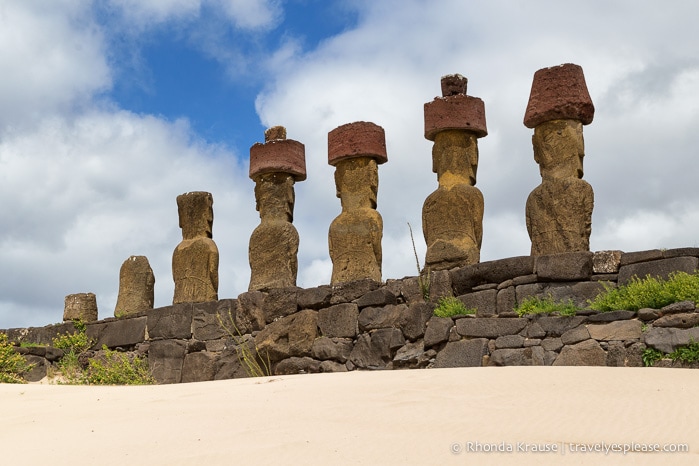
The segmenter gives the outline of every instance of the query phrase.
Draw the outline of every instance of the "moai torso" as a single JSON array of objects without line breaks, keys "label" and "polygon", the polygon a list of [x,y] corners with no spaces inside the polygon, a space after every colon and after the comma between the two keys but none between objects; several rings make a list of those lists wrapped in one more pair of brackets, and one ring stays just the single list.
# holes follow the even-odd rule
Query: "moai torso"
[{"label": "moai torso", "polygon": [[425,137],[434,141],[432,153],[433,161],[433,170],[438,176],[439,187],[425,201],[422,212],[423,232],[427,246],[425,265],[426,270],[442,270],[479,262],[482,239],[482,223],[484,211],[483,194],[475,187],[478,158],[477,138],[486,135],[484,106],[481,100],[466,95],[466,78],[459,75],[450,75],[442,78],[443,97],[425,105]]},{"label": "moai torso", "polygon": [[190,192],[177,197],[178,209],[183,238],[173,253],[172,266],[175,289],[173,300],[173,304],[188,302],[204,302],[217,300],[219,253],[216,245],[212,238],[213,208],[213,200],[210,193],[202,192]]},{"label": "moai torso", "polygon": [[114,313],[115,317],[121,317],[133,314],[153,308],[154,298],[154,286],[155,280],[153,272],[149,264],[148,259],[144,256],[130,256],[122,265],[120,270],[119,291],[118,297]]},{"label": "moai torso", "polygon": [[249,291],[296,286],[298,265],[297,258],[299,243],[299,234],[293,225],[294,191],[294,182],[306,179],[304,147],[301,143],[286,138],[286,130],[279,126],[268,129],[265,134],[265,144],[255,144],[250,150],[250,176],[255,182],[255,196],[261,222],[252,233],[249,244],[249,260],[251,271]]},{"label": "moai torso", "polygon": [[588,251],[594,198],[593,188],[582,179],[584,150],[583,125],[591,123],[594,113],[594,108],[587,92],[581,68],[577,65],[568,64],[536,71],[524,124],[535,129],[532,139],[535,161],[539,164],[542,183],[530,193],[526,205],[526,223],[531,242],[531,255],[541,255],[580,251]]},{"label": "moai torso", "polygon": [[341,201],[342,211],[331,223],[328,236],[330,257],[333,263],[333,267],[331,285],[363,279],[370,279],[377,282],[381,282],[383,220],[376,210],[378,185],[378,165],[387,161],[384,130],[379,126],[368,122],[356,122],[336,128],[328,134],[329,163],[336,168],[335,174],[336,192]]}]

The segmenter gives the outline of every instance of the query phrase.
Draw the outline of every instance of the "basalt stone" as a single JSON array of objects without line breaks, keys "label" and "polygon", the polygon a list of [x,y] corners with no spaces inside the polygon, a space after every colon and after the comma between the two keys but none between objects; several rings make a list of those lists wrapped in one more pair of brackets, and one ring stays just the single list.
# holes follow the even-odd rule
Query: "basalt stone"
[{"label": "basalt stone", "polygon": [[695,327],[699,325],[699,313],[693,313],[682,313],[667,315],[656,320],[653,324],[654,327],[672,327],[685,329]]},{"label": "basalt stone", "polygon": [[561,337],[561,343],[564,345],[572,345],[588,339],[590,338],[590,334],[588,330],[584,326],[580,326],[566,331]]},{"label": "basalt stone", "polygon": [[523,343],[523,346],[526,347],[536,346],[540,346],[542,340],[540,339],[525,339]]},{"label": "basalt stone", "polygon": [[375,307],[369,307],[365,308],[360,312],[358,322],[360,331],[365,331],[375,329],[383,328],[398,327],[404,313],[409,306],[402,304],[400,305],[389,305],[381,308]]},{"label": "basalt stone", "polygon": [[646,346],[639,342],[633,344],[626,348],[622,342],[613,341],[609,343],[607,351],[607,358],[606,365],[612,367],[643,367],[642,354]]},{"label": "basalt stone", "polygon": [[230,328],[228,330],[224,329],[225,324],[235,318],[237,303],[235,299],[224,299],[216,302],[204,303],[197,303],[193,305],[193,315],[192,322],[193,338],[203,341],[214,340],[222,338],[230,333],[237,335],[236,329]]},{"label": "basalt stone", "polygon": [[318,311],[305,310],[280,319],[268,325],[255,336],[255,344],[259,353],[268,356],[271,361],[278,361],[293,356],[302,356],[309,355],[314,341],[317,336]]},{"label": "basalt stone", "polygon": [[430,301],[436,303],[442,298],[452,296],[452,285],[450,272],[447,270],[435,270],[430,273],[429,284],[429,295]]},{"label": "basalt stone", "polygon": [[429,348],[444,342],[448,341],[450,331],[454,324],[453,320],[450,318],[442,318],[434,316],[433,315],[427,323],[424,339],[424,347]]},{"label": "basalt stone", "polygon": [[193,310],[192,303],[183,303],[154,309],[148,312],[147,317],[147,328],[149,339],[189,339],[192,335],[192,324]]},{"label": "basalt stone", "polygon": [[699,267],[699,258],[695,257],[675,257],[677,258],[663,259],[627,265],[620,267],[618,278],[619,285],[627,284],[631,281],[633,277],[644,278],[648,275],[665,279],[667,279],[672,272],[682,271],[691,274]]},{"label": "basalt stone", "polygon": [[534,273],[530,274],[516,277],[512,279],[512,283],[516,286],[521,285],[533,283],[536,283],[538,280],[538,276],[536,273]]},{"label": "basalt stone", "polygon": [[330,304],[348,303],[353,301],[368,293],[377,289],[380,287],[380,283],[371,279],[362,279],[349,282],[341,283],[332,286],[332,295]]},{"label": "basalt stone", "polygon": [[331,360],[327,360],[321,362],[319,366],[320,372],[349,372],[345,364],[341,364]]},{"label": "basalt stone", "polygon": [[616,321],[605,324],[591,325],[587,325],[587,330],[589,331],[591,338],[599,341],[632,340],[641,338],[643,325],[641,321],[637,320],[627,320],[623,321]]},{"label": "basalt stone", "polygon": [[224,349],[216,361],[216,372],[213,380],[220,380],[249,377],[253,374],[248,373],[249,369],[244,366],[241,361],[242,354],[241,345],[247,345],[247,354],[254,355],[256,362],[264,372],[267,364],[267,360],[260,357],[255,350],[254,339],[248,335],[243,337],[244,341],[239,345],[232,344]]},{"label": "basalt stone", "polygon": [[541,345],[544,350],[548,352],[549,351],[559,351],[563,346],[562,339],[559,337],[554,337],[552,338],[546,338],[541,341]]},{"label": "basalt stone", "polygon": [[532,348],[520,348],[516,349],[510,348],[508,349],[496,349],[490,356],[489,365],[494,366],[532,366]]},{"label": "basalt stone", "polygon": [[32,368],[29,371],[23,372],[20,374],[22,378],[28,382],[37,382],[41,380],[47,376],[49,364],[47,364],[47,360],[43,357],[34,355],[24,355],[25,362]]},{"label": "basalt stone", "polygon": [[641,251],[626,253],[622,253],[620,262],[620,266],[623,266],[643,262],[658,260],[663,258],[663,252],[657,248],[653,250]]},{"label": "basalt stone", "polygon": [[637,311],[638,318],[643,321],[649,321],[654,320],[660,317],[662,313],[658,310],[649,308],[642,308]]},{"label": "basalt stone", "polygon": [[521,348],[524,346],[525,338],[520,335],[506,335],[498,337],[495,341],[495,347],[498,349],[517,348]]},{"label": "basalt stone", "polygon": [[454,342],[449,342],[437,355],[433,367],[438,368],[463,367],[481,367],[483,360],[483,356],[487,354],[488,342],[487,338],[479,338],[468,340],[462,340]]},{"label": "basalt stone", "polygon": [[523,336],[529,338],[544,338],[546,335],[546,331],[536,322],[530,322],[528,326],[524,329]]},{"label": "basalt stone", "polygon": [[580,325],[587,321],[587,317],[577,316],[566,316],[556,317],[542,316],[533,321],[538,323],[545,332],[548,337],[560,337],[567,331]]},{"label": "basalt stone", "polygon": [[495,338],[505,335],[513,335],[518,333],[525,328],[528,322],[527,318],[484,318],[480,319],[474,318],[461,318],[456,321],[456,329],[459,334],[465,337],[476,337]]},{"label": "basalt stone", "polygon": [[214,380],[216,373],[216,355],[205,351],[198,352],[190,353],[185,356],[182,371],[181,383],[209,381]]},{"label": "basalt stone", "polygon": [[158,383],[163,384],[176,383],[180,383],[182,379],[182,371],[186,350],[186,341],[169,339],[152,341],[148,353],[148,360],[151,373]]},{"label": "basalt stone", "polygon": [[345,303],[318,310],[318,325],[322,335],[329,337],[340,337],[353,338],[357,335],[359,311],[357,305],[353,303]]},{"label": "basalt stone", "polygon": [[409,342],[399,349],[393,359],[393,365],[394,369],[409,368],[417,368],[426,367],[430,360],[424,357],[425,351],[423,341],[418,341],[416,342]]},{"label": "basalt stone", "polygon": [[274,371],[274,375],[286,375],[310,373],[316,373],[320,372],[320,362],[309,357],[292,357],[283,360],[276,364]]},{"label": "basalt stone", "polygon": [[636,312],[625,310],[619,310],[615,311],[603,312],[588,316],[588,322],[592,323],[609,322],[632,319],[636,316]]},{"label": "basalt stone", "polygon": [[541,280],[566,281],[587,280],[592,275],[593,267],[593,253],[586,251],[580,251],[548,255],[538,256],[536,260],[536,273]]},{"label": "basalt stone", "polygon": [[375,354],[385,361],[392,359],[392,353],[405,344],[405,340],[400,330],[396,328],[385,328],[372,331],[371,336],[371,345]]},{"label": "basalt stone", "polygon": [[663,258],[671,258],[683,256],[690,256],[699,257],[699,248],[695,247],[689,247],[685,248],[678,248],[670,249],[663,251]]},{"label": "basalt stone", "polygon": [[297,293],[297,303],[300,310],[307,309],[313,309],[317,310],[330,305],[332,294],[332,287],[325,285],[307,289],[299,289]]},{"label": "basalt stone", "polygon": [[293,287],[281,288],[270,289],[264,299],[262,308],[265,316],[265,320],[267,324],[281,317],[285,317],[296,312],[298,308],[297,303],[297,296],[298,288]]},{"label": "basalt stone", "polygon": [[186,350],[187,354],[191,353],[204,351],[206,350],[206,346],[205,342],[198,340],[192,339],[187,342],[187,348]]},{"label": "basalt stone", "polygon": [[391,291],[384,287],[383,287],[366,294],[355,300],[356,305],[361,309],[365,307],[378,307],[390,304],[396,304],[396,296]]},{"label": "basalt stone", "polygon": [[553,366],[606,366],[606,353],[595,340],[591,339],[572,345],[564,346],[559,355],[554,362]]},{"label": "basalt stone", "polygon": [[[265,327],[266,323],[265,314],[263,309],[266,293],[258,291],[253,291],[240,294],[236,302],[234,319],[234,323],[240,333],[243,334],[261,330]],[[230,324],[228,316],[223,316],[225,323]]]},{"label": "basalt stone", "polygon": [[[393,293],[401,297],[403,302],[407,304],[420,303],[424,302],[423,287],[425,285],[421,285],[421,279],[418,277],[407,277],[398,281],[392,281],[395,283],[399,283],[399,293]],[[400,303],[400,299],[396,301]]]},{"label": "basalt stone", "polygon": [[455,295],[462,295],[468,292],[474,287],[486,283],[500,283],[506,280],[520,276],[532,274],[534,271],[534,257],[530,256],[521,256],[480,263],[466,266],[450,271],[452,283]]},{"label": "basalt stone", "polygon": [[593,274],[615,274],[618,272],[621,260],[622,251],[616,250],[595,251],[593,258]]},{"label": "basalt stone", "polygon": [[335,360],[341,363],[343,363],[347,361],[351,353],[353,346],[352,340],[337,338],[329,338],[324,336],[316,339],[313,343],[311,351],[312,357],[319,360]]},{"label": "basalt stone", "polygon": [[350,355],[349,361],[357,367],[363,369],[381,369],[385,367],[385,365],[380,356],[372,345],[371,342],[371,338],[369,334],[362,334],[359,335]]},{"label": "basalt stone", "polygon": [[476,317],[488,317],[496,315],[497,305],[497,295],[498,293],[496,289],[491,289],[489,290],[475,292],[459,296],[459,300],[465,305],[467,309],[476,309]]},{"label": "basalt stone", "polygon": [[74,333],[76,329],[72,320],[61,324],[50,325],[43,327],[15,328],[4,331],[8,337],[8,341],[17,344],[24,342],[28,342],[45,345],[51,345],[53,340],[56,336],[68,333]]},{"label": "basalt stone", "polygon": [[406,339],[413,341],[421,337],[425,334],[427,322],[434,316],[434,305],[426,303],[415,303],[403,308],[399,322],[399,325]]},{"label": "basalt stone", "polygon": [[109,348],[132,346],[145,340],[147,320],[145,316],[144,317],[128,318],[101,323],[88,324],[86,328],[86,333],[93,341],[92,349],[100,349],[104,344]]},{"label": "basalt stone", "polygon": [[509,287],[499,290],[497,294],[496,301],[496,310],[497,314],[501,314],[507,312],[511,312],[515,307],[517,303],[516,300],[516,294],[514,285]]},{"label": "basalt stone", "polygon": [[660,312],[662,316],[679,313],[690,312],[696,312],[696,307],[693,301],[683,301],[670,304],[661,308]]}]

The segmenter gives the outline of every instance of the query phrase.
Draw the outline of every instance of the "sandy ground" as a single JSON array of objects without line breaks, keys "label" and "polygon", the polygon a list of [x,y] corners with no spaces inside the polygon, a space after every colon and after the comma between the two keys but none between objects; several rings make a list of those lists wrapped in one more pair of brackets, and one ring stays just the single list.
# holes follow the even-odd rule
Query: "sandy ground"
[{"label": "sandy ground", "polygon": [[[644,368],[563,367],[499,367],[340,373],[286,376],[159,386],[133,387],[76,386],[0,384],[0,455],[3,464],[98,465],[289,464],[479,464],[629,464],[699,465],[699,370]],[[685,443],[689,453],[650,452],[626,453],[603,450],[623,449],[674,448]],[[541,453],[534,449],[555,450]]]}]

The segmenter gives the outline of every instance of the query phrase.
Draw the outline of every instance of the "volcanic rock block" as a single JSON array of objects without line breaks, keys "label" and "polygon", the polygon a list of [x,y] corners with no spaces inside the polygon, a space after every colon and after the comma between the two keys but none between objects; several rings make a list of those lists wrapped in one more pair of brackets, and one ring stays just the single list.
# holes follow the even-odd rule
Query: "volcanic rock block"
[{"label": "volcanic rock block", "polygon": [[154,298],[154,288],[155,278],[152,269],[149,264],[147,257],[143,256],[130,256],[122,265],[120,270],[119,287],[119,292],[114,314],[115,317],[122,317],[148,310],[153,308]]},{"label": "volcanic rock block", "polygon": [[189,302],[197,302],[216,301],[218,297],[218,276],[219,254],[218,249],[212,238],[213,208],[213,199],[211,194],[207,192],[188,192],[177,197],[179,223],[182,230],[183,239],[173,252],[172,268],[175,285],[173,304]]},{"label": "volcanic rock block", "polygon": [[92,322],[98,320],[98,312],[96,300],[96,295],[93,293],[79,293],[65,296],[63,320],[65,322],[78,320],[84,322]]},{"label": "volcanic rock block", "polygon": [[355,122],[338,127],[328,134],[328,162],[336,168],[335,177],[337,196],[341,199],[342,213],[334,219],[330,226],[328,235],[330,256],[333,263],[333,270],[331,280],[332,285],[363,279],[370,279],[376,282],[381,282],[382,244],[383,222],[380,214],[376,211],[378,184],[378,164],[387,162],[384,131],[380,126],[367,122]]}]

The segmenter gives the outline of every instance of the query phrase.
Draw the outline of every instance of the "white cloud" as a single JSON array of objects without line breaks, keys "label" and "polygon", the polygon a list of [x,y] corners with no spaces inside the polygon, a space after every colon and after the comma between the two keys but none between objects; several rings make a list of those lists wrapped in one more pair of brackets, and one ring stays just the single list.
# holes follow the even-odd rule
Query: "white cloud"
[{"label": "white cloud", "polygon": [[252,30],[259,29],[267,29],[276,25],[281,18],[282,12],[278,1],[272,0],[214,0],[214,3],[218,5],[232,22],[239,28]]}]

